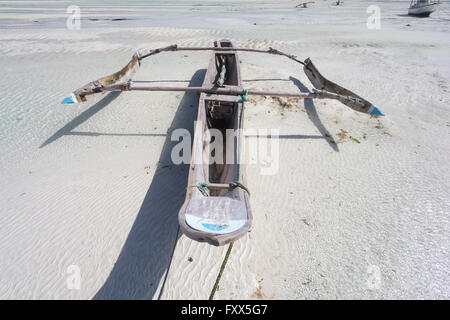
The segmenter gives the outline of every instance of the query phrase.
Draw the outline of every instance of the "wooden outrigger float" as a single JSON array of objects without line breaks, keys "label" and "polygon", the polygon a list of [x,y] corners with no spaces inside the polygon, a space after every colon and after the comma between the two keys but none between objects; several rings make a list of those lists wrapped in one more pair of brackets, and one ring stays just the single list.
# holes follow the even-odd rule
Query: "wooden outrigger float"
[{"label": "wooden outrigger float", "polygon": [[[242,138],[244,103],[248,95],[285,96],[301,98],[335,99],[357,111],[377,116],[384,115],[381,110],[365,99],[323,77],[310,60],[300,61],[295,57],[271,48],[267,50],[235,48],[229,40],[214,41],[214,47],[191,48],[174,45],[142,53],[138,52],[134,54],[130,62],[120,71],[92,82],[75,91],[68,97],[64,99],[62,103],[84,102],[93,97],[109,91],[180,91],[200,93],[198,112],[191,157],[187,191],[185,201],[179,212],[178,220],[183,233],[195,240],[209,243],[217,246],[232,242],[246,234],[252,224],[252,214],[249,202],[249,192],[246,187],[245,171],[241,162],[242,152],[241,142]],[[237,51],[274,54],[284,56],[303,65],[304,70],[314,87],[313,92],[305,93],[292,93],[249,90],[243,89]],[[214,51],[201,87],[170,87],[140,86],[133,82],[132,78],[137,71],[143,59],[158,53],[169,51]],[[234,133],[232,143],[223,145],[223,159],[228,159],[223,163],[212,162],[210,157],[211,129],[217,130],[225,136],[230,128]]]}]

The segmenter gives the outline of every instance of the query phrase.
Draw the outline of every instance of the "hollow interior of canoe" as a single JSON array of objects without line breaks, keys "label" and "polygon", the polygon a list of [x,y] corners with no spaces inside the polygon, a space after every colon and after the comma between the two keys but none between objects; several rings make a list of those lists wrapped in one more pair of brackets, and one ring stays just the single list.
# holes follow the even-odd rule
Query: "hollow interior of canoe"
[{"label": "hollow interior of canoe", "polygon": [[232,43],[229,41],[220,41],[220,47],[232,47]]},{"label": "hollow interior of canoe", "polygon": [[[212,99],[205,99],[205,109],[207,117],[207,128],[209,133],[206,137],[207,140],[205,144],[210,149],[205,153],[211,155],[211,159],[216,159],[209,161],[209,182],[216,183],[227,184],[237,180],[237,172],[236,168],[237,164],[236,157],[236,132],[234,131],[236,120],[236,107],[237,102],[224,100]],[[222,195],[228,191],[225,189],[210,189],[211,196]],[[216,139],[222,139],[222,141],[216,141]],[[219,159],[223,161],[216,161]],[[233,129],[227,131],[227,129]],[[227,159],[228,152],[229,154]]]},{"label": "hollow interior of canoe", "polygon": [[215,56],[217,72],[217,76],[216,77],[215,82],[217,82],[223,64],[225,63],[226,71],[224,85],[227,86],[237,86],[239,81],[238,74],[237,63],[235,54],[217,53],[216,52]]}]

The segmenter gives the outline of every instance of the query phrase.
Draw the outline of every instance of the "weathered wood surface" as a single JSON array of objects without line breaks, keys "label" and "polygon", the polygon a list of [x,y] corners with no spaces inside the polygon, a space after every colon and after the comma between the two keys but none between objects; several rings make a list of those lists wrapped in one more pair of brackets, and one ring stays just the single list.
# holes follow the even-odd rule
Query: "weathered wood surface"
[{"label": "weathered wood surface", "polygon": [[[326,98],[330,98],[339,100],[340,102],[357,111],[365,113],[371,113],[373,108],[373,104],[351,91],[338,85],[322,76],[323,75],[319,72],[310,59],[306,59],[305,62],[304,71],[307,76],[315,88],[321,92],[326,92],[323,96]],[[335,94],[334,96],[331,94]]]},{"label": "weathered wood surface", "polygon": [[73,92],[79,103],[80,102],[84,102],[95,94],[103,92],[102,88],[113,85],[119,82],[121,83],[125,83],[131,80],[132,78],[138,70],[140,65],[140,61],[137,53],[135,53],[129,63],[123,68],[119,71],[110,75],[103,77],[91,82],[79,89]]},{"label": "weathered wood surface", "polygon": [[[243,105],[238,101],[239,97],[227,94],[229,91],[208,94],[208,90],[214,90],[218,88],[217,81],[220,71],[216,63],[216,56],[224,52],[232,55],[236,66],[227,65],[227,72],[234,70],[234,74],[226,74],[225,77],[229,83],[226,89],[235,92],[242,92],[238,55],[227,50],[214,52],[207,70],[203,84],[200,91],[199,105],[189,172],[188,185],[196,185],[200,182],[209,182],[209,197],[205,197],[197,188],[188,188],[185,201],[179,212],[179,219],[180,227],[184,234],[195,240],[209,243],[217,246],[226,244],[239,238],[246,234],[251,226],[252,216],[248,196],[245,191],[239,188],[229,191],[229,183],[238,181],[239,175],[238,165],[242,150],[239,142],[241,138],[239,129],[233,141],[233,164],[219,164],[209,163],[210,149],[210,139],[208,122],[208,114],[206,110],[208,101],[218,101],[224,103],[236,104],[236,111],[233,116],[232,125],[234,129],[242,128]],[[219,207],[220,203],[239,204],[230,218],[236,220],[236,217],[241,217],[245,222],[238,230],[228,233],[207,232],[193,228],[187,221],[187,215],[192,214],[193,208],[208,215],[211,205]],[[223,44],[231,45],[222,49],[229,49],[232,44],[225,41],[215,43],[221,49]],[[241,166],[242,182],[246,184],[245,170]],[[226,159],[226,150],[224,150],[224,159]],[[201,217],[201,212],[196,212]]]},{"label": "weathered wood surface", "polygon": [[270,47],[266,50],[260,49],[245,48],[223,47],[179,47],[176,45],[172,45],[167,47],[158,49],[148,50],[148,53],[143,54],[138,58],[141,60],[149,56],[163,52],[176,51],[219,51],[226,52],[224,51],[235,52],[242,52],[263,53],[284,56],[301,64],[304,64],[304,62],[297,59],[295,55],[291,55]]},{"label": "weathered wood surface", "polygon": [[[267,50],[244,48],[238,48],[230,47],[227,42],[215,42],[215,47],[180,47],[173,45],[167,47],[151,50],[144,54],[140,52],[136,53],[128,64],[120,71],[92,82],[77,90],[72,94],[76,100],[70,99],[65,103],[78,102],[82,102],[89,98],[106,91],[123,90],[160,91],[194,91],[211,94],[232,95],[242,95],[243,91],[237,91],[236,86],[229,86],[230,81],[234,83],[235,79],[227,78],[221,78],[219,83],[223,83],[223,87],[216,86],[183,88],[165,87],[158,87],[132,86],[130,81],[140,66],[140,61],[145,58],[158,53],[172,51],[214,51],[216,56],[226,57],[225,60],[235,55],[237,51],[261,53],[271,54],[284,56],[304,66],[304,70],[316,89],[321,92],[303,93],[295,93],[260,91],[249,90],[248,94],[257,95],[280,96],[303,98],[326,98],[337,99],[354,110],[375,115],[384,115],[381,111],[368,101],[357,95],[351,91],[340,86],[328,80],[319,73],[308,57],[304,62],[297,59],[296,56],[287,54],[275,49],[271,48]],[[214,64],[217,68],[214,72],[214,77],[215,81],[219,80],[216,74],[221,72],[220,64],[223,61],[219,61],[215,58]],[[234,66],[225,61],[225,62],[231,70],[225,70],[229,74],[240,74],[233,71]]]}]

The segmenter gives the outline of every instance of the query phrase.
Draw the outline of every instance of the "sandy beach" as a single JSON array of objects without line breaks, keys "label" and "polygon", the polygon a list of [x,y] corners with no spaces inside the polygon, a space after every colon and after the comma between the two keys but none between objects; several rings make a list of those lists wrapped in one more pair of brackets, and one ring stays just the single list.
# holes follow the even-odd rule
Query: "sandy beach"
[{"label": "sandy beach", "polygon": [[[171,132],[182,127],[193,132],[198,100],[197,93],[145,92],[114,92],[82,104],[61,105],[61,100],[76,88],[123,68],[137,49],[150,49],[176,44],[184,46],[211,46],[214,40],[229,39],[238,47],[265,49],[272,47],[305,59],[309,57],[326,77],[355,92],[379,106],[387,116],[379,118],[356,112],[335,100],[301,100],[251,96],[246,104],[245,127],[251,129],[279,129],[279,169],[275,175],[261,175],[261,164],[247,165],[247,177],[254,222],[251,231],[235,243],[215,299],[450,299],[450,90],[450,2],[442,3],[440,10],[421,20],[407,15],[408,1],[347,1],[340,6],[321,0],[304,9],[294,8],[300,1],[157,1],[77,1],[81,11],[80,29],[67,29],[69,1],[0,1],[0,164],[0,299],[208,299],[228,246],[218,247],[190,240],[179,229],[177,215],[185,196],[189,166],[171,163]],[[305,92],[312,88],[301,67],[284,58],[241,52],[239,56],[245,88]],[[135,78],[156,85],[201,86],[211,52],[166,52],[144,61]],[[367,28],[367,6],[376,4],[381,10],[380,30]],[[80,275],[79,287],[70,284],[74,272]]]}]

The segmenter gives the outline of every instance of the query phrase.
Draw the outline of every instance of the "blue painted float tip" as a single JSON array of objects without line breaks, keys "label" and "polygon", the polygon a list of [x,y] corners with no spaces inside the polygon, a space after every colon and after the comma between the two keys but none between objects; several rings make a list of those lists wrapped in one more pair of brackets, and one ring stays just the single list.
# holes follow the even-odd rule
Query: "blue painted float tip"
[{"label": "blue painted float tip", "polygon": [[61,103],[64,104],[78,103],[77,102],[77,101],[74,95],[72,93],[71,95],[63,99]]},{"label": "blue painted float tip", "polygon": [[380,116],[385,116],[385,115],[378,107],[374,106],[372,106],[373,108],[371,112],[370,113],[371,115]]}]

